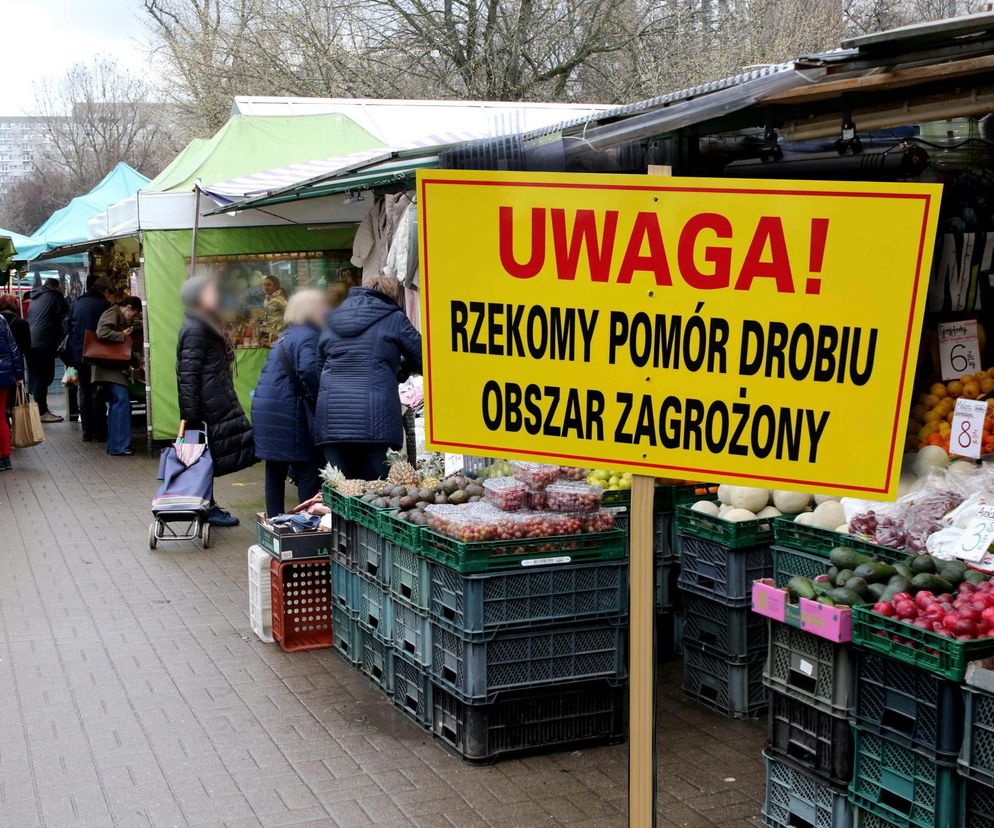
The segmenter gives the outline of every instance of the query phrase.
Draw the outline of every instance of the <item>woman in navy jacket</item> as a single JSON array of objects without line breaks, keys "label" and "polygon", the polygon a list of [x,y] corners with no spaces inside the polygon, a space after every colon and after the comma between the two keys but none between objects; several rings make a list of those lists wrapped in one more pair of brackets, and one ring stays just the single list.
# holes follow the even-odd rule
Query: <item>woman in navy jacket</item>
[{"label": "woman in navy jacket", "polygon": [[321,373],[315,423],[315,442],[322,447],[327,462],[339,468],[347,477],[371,480],[385,477],[387,473],[386,450],[403,445],[403,428],[397,378],[403,370],[420,375],[422,369],[421,337],[399,306],[400,284],[394,277],[377,276],[364,278],[363,287],[352,289],[341,306],[328,313],[326,327],[319,344],[318,357]]},{"label": "woman in navy jacket", "polygon": [[301,503],[315,494],[320,489],[318,456],[315,449],[311,428],[318,391],[319,373],[316,354],[320,329],[327,306],[324,295],[319,290],[305,290],[292,295],[285,312],[286,330],[272,346],[253,398],[252,415],[257,457],[265,461],[265,494],[267,515],[272,516],[282,514],[285,507],[285,484],[288,474],[296,484]]}]

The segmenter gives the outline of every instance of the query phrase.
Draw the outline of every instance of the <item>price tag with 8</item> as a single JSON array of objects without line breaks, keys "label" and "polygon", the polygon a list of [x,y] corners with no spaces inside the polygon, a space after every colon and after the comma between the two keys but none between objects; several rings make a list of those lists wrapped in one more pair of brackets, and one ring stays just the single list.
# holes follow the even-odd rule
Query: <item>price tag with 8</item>
[{"label": "price tag with 8", "polygon": [[961,398],[956,401],[951,428],[950,446],[949,450],[950,454],[968,457],[979,458],[981,454],[981,447],[984,430],[984,422],[988,407],[986,401]]},{"label": "price tag with 8", "polygon": [[986,502],[981,502],[977,514],[969,523],[963,533],[959,548],[956,552],[956,557],[969,562],[980,562],[984,558],[991,543],[994,539],[994,505]]}]

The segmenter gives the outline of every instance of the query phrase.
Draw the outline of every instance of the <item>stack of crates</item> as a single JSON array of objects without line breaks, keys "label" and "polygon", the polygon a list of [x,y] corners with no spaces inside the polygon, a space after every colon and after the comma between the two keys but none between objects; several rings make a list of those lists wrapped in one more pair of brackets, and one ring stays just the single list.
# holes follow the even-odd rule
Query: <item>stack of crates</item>
[{"label": "stack of crates", "polygon": [[763,668],[767,655],[767,632],[765,620],[751,612],[752,581],[770,575],[771,563],[769,545],[772,535],[769,521],[759,520],[735,524],[693,510],[688,506],[678,506],[676,517],[680,549],[680,570],[678,582],[684,606],[682,641],[684,665],[683,694],[731,718],[755,717],[766,709],[767,703],[763,682]]},{"label": "stack of crates", "polygon": [[964,687],[965,715],[964,735],[958,766],[961,783],[961,825],[979,828],[994,828],[994,673],[983,668],[977,673],[983,677],[982,686],[969,686],[973,679],[968,675],[968,685]]}]

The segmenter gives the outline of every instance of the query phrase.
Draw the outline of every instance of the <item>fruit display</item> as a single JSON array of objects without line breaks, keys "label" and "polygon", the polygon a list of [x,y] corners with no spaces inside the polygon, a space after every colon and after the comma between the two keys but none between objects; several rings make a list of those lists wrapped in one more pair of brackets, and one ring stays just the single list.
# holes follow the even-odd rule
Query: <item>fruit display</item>
[{"label": "fruit display", "polygon": [[[874,608],[888,606],[892,607],[906,595],[931,597],[945,595],[944,604],[952,601],[952,594],[966,585],[972,588],[987,581],[989,576],[970,568],[963,561],[937,559],[929,555],[911,555],[903,563],[890,563],[843,546],[832,549],[829,556],[831,565],[827,572],[812,579],[801,576],[792,577],[786,587],[792,602],[804,597],[831,606],[851,606],[863,604],[875,604]],[[880,613],[894,615],[893,611],[883,608]]]},{"label": "fruit display", "polygon": [[485,501],[457,506],[449,505],[430,505],[426,508],[428,525],[433,531],[462,542],[475,542],[509,540],[562,536],[607,531],[614,527],[614,511],[602,510],[588,515],[525,511],[509,512],[501,511]]},{"label": "fruit display", "polygon": [[529,507],[528,498],[529,489],[525,484],[511,477],[502,477],[483,480],[484,500],[499,509],[505,511],[518,511]]},{"label": "fruit display", "polygon": [[559,466],[559,479],[566,480],[584,481],[588,473],[588,469],[580,467],[564,466]]},{"label": "fruit display", "polygon": [[579,481],[561,480],[548,486],[545,491],[547,498],[547,507],[550,511],[557,512],[590,513],[600,509],[603,497],[603,488]]},{"label": "fruit display", "polygon": [[[979,399],[994,391],[994,367],[972,374],[964,375],[947,383],[937,382],[917,398],[910,412],[907,431],[906,449],[910,451],[936,445],[949,453],[951,428],[955,403],[958,398]],[[994,453],[994,401],[989,401],[981,448],[983,454]]]},{"label": "fruit display", "polygon": [[592,470],[585,477],[586,482],[590,484],[599,486],[603,489],[610,491],[626,491],[631,489],[632,485],[632,477],[631,473],[612,470]]},{"label": "fruit display", "polygon": [[548,505],[548,498],[545,490],[528,488],[527,495],[528,509],[534,511],[543,511],[547,509]]},{"label": "fruit display", "polygon": [[511,465],[514,478],[536,489],[544,489],[549,485],[559,479],[559,466],[523,461],[513,461]]},{"label": "fruit display", "polygon": [[478,474],[479,478],[487,478],[508,477],[513,475],[511,462],[507,460],[496,460],[496,461],[480,470]]},{"label": "fruit display", "polygon": [[699,500],[691,506],[691,510],[733,522],[739,522],[795,515],[795,519],[798,523],[822,526],[832,522],[831,528],[835,529],[846,522],[841,505],[836,499],[823,496],[789,491],[729,485],[722,485],[717,488],[718,504],[711,500]]}]

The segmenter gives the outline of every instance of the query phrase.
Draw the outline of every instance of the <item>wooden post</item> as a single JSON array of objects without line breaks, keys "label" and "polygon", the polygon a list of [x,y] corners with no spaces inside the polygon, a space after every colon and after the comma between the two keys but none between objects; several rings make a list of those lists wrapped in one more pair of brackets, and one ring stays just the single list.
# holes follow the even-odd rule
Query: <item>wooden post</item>
[{"label": "wooden post", "polygon": [[[656,821],[655,680],[656,676],[654,536],[653,516],[655,477],[636,474],[632,481],[630,525],[629,678],[629,828],[654,828]],[[672,167],[653,165],[648,168],[648,175],[672,176]]]}]

